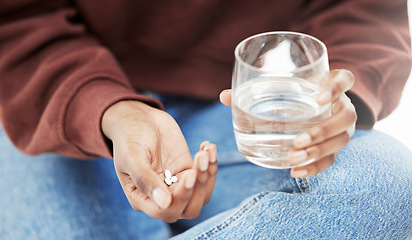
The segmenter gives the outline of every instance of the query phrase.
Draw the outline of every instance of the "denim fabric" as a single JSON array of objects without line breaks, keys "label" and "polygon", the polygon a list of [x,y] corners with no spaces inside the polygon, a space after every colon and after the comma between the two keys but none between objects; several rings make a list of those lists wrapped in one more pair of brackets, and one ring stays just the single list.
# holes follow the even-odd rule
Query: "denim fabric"
[{"label": "denim fabric", "polygon": [[[404,146],[389,136],[374,130],[357,130],[348,146],[339,152],[336,163],[324,172],[314,177],[293,179],[287,170],[266,169],[249,163],[238,153],[233,135],[230,108],[217,103],[212,103],[189,99],[161,96],[166,109],[179,123],[193,155],[203,140],[208,140],[217,144],[219,166],[216,186],[209,204],[203,208],[200,216],[194,220],[180,220],[175,225],[188,230],[173,239],[405,239],[412,238],[412,192],[412,153]],[[166,239],[170,234],[169,225],[134,211],[129,205],[115,175],[112,160],[102,158],[95,161],[80,161],[52,154],[30,157],[17,152],[0,129],[0,239]]]},{"label": "denim fabric", "polygon": [[[293,191],[274,190],[267,186],[267,190],[256,194],[243,202],[238,206],[192,228],[173,239],[412,239],[412,194],[410,190],[412,186],[412,154],[403,146],[396,141],[377,131],[358,130],[349,145],[339,153],[336,163],[326,171],[314,177],[304,179],[298,178],[294,183],[290,183],[290,187]],[[262,177],[254,173],[247,175],[254,185],[256,177]],[[236,186],[243,190],[250,188],[246,179],[243,186]],[[217,184],[217,192],[224,186]],[[213,199],[212,204],[218,204],[218,199]],[[213,196],[224,202],[221,196]],[[224,183],[228,189],[227,185],[234,184],[229,182]]]},{"label": "denim fabric", "polygon": [[[393,138],[375,130],[357,130],[350,143],[338,153],[337,162],[324,172],[313,177],[292,179],[289,174],[289,170],[276,170],[262,168],[246,162],[236,150],[231,124],[230,108],[220,105],[203,104],[193,116],[186,117],[193,111],[185,111],[185,116],[180,123],[188,142],[197,141],[195,145],[188,144],[194,149],[201,139],[209,139],[217,143],[219,167],[216,186],[210,202],[203,210],[200,217],[193,221],[182,220],[177,223],[186,228],[198,225],[173,239],[349,239],[412,239],[412,161],[412,152]],[[210,218],[226,209],[231,209],[215,217]],[[186,103],[182,105],[188,106],[195,103]],[[197,127],[205,130],[196,131]],[[198,223],[209,218],[206,222]]]},{"label": "denim fabric", "polygon": [[115,173],[112,160],[103,158],[93,161],[86,161],[76,160],[52,154],[47,154],[34,157],[25,156],[16,150],[7,139],[4,133],[0,128],[0,240],[43,239],[146,239],[147,232],[155,239],[166,239],[170,234],[168,225],[162,221],[153,219],[142,213],[134,211],[130,206],[123,192]]}]

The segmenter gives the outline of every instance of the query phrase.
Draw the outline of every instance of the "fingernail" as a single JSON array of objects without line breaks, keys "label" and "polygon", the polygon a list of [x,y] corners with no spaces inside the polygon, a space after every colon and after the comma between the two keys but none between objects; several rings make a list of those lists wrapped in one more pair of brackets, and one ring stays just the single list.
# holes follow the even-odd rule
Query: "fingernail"
[{"label": "fingernail", "polygon": [[208,165],[209,161],[205,154],[201,154],[199,158],[199,169],[202,171],[206,171],[208,169]]},{"label": "fingernail", "polygon": [[216,154],[212,154],[210,162],[213,163],[215,163],[217,160]]},{"label": "fingernail", "polygon": [[153,199],[159,207],[163,208],[167,208],[169,206],[170,202],[170,195],[167,194],[164,190],[159,187],[157,187],[154,191],[153,189],[152,195]]},{"label": "fingernail", "polygon": [[187,176],[185,180],[185,185],[186,189],[190,189],[194,187],[196,179],[196,174],[191,174],[187,175]]},{"label": "fingernail", "polygon": [[295,178],[302,177],[306,177],[308,175],[308,171],[304,169],[300,170],[292,170],[291,175],[291,176]]},{"label": "fingernail", "polygon": [[323,92],[317,96],[317,102],[320,104],[324,104],[330,102],[330,101],[332,98],[332,94],[330,90],[328,90]]},{"label": "fingernail", "polygon": [[305,133],[302,134],[297,136],[294,141],[294,146],[298,148],[302,148],[308,146],[310,144],[311,140],[311,136],[309,134]]},{"label": "fingernail", "polygon": [[293,151],[291,154],[291,161],[296,162],[298,162],[306,159],[307,157],[307,152],[304,150],[301,150],[297,151]]},{"label": "fingernail", "polygon": [[214,150],[213,152],[212,148],[211,150],[210,147],[207,147],[204,149],[210,153],[210,161],[211,163],[215,163],[217,160],[216,154]]},{"label": "fingernail", "polygon": [[206,145],[210,143],[207,141],[205,141],[201,143],[200,149],[201,151],[204,150]]},{"label": "fingernail", "polygon": [[225,94],[231,93],[230,92],[231,90],[230,89],[226,89],[221,92]]}]

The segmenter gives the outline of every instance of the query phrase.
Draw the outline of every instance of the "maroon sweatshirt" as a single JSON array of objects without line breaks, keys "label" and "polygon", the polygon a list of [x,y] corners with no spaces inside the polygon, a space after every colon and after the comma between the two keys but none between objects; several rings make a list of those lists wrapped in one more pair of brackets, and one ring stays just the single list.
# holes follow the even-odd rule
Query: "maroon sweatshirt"
[{"label": "maroon sweatshirt", "polygon": [[251,35],[267,31],[288,30],[310,34],[325,42],[328,48],[331,69],[343,68],[351,70],[357,79],[350,94],[359,114],[359,126],[372,127],[374,122],[390,114],[398,103],[402,89],[408,77],[411,64],[410,43],[406,0],[199,0],[158,0],[154,1],[132,0],[54,0],[0,0],[0,118],[5,131],[17,147],[28,154],[54,152],[75,157],[88,158],[98,156],[111,156],[100,127],[103,111],[116,102],[125,99],[140,100],[157,107],[162,107],[156,100],[136,94],[139,89],[216,100],[220,91],[230,87],[234,47],[243,39]]}]

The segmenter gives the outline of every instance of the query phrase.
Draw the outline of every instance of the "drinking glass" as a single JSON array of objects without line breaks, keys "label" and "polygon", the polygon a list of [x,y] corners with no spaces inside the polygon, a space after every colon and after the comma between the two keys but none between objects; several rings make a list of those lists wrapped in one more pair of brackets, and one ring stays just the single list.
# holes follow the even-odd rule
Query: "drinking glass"
[{"label": "drinking glass", "polygon": [[288,153],[293,147],[293,141],[299,133],[322,121],[331,115],[331,104],[319,106],[315,100],[319,92],[328,81],[329,66],[326,45],[319,40],[306,34],[291,32],[268,32],[249,37],[238,44],[235,50],[235,64],[232,82],[232,111],[234,131],[238,149],[247,160],[258,165],[269,168],[288,168],[304,165],[314,161],[314,159],[293,163],[288,160]]}]

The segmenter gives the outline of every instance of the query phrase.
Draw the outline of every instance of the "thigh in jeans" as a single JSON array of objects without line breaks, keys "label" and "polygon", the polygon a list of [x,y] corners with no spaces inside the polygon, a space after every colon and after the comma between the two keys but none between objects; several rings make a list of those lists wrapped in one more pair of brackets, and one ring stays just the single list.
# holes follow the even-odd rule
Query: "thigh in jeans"
[{"label": "thigh in jeans", "polygon": [[269,189],[248,198],[237,207],[222,213],[196,226],[175,238],[177,239],[408,239],[412,237],[412,208],[411,203],[412,195],[410,189],[412,185],[412,153],[407,148],[388,136],[376,131],[364,130],[358,130],[347,147],[340,151],[336,163],[324,172],[316,176],[305,179],[296,179],[299,192],[274,191]]},{"label": "thigh in jeans", "polygon": [[145,214],[134,211],[130,206],[117,179],[111,159],[102,159],[86,161],[72,159],[52,154],[46,154],[32,157],[24,155],[14,148],[0,127],[0,223],[0,239],[8,240],[21,239],[145,239],[149,236],[154,239],[166,239],[169,235],[169,227],[163,222],[150,218]]}]

